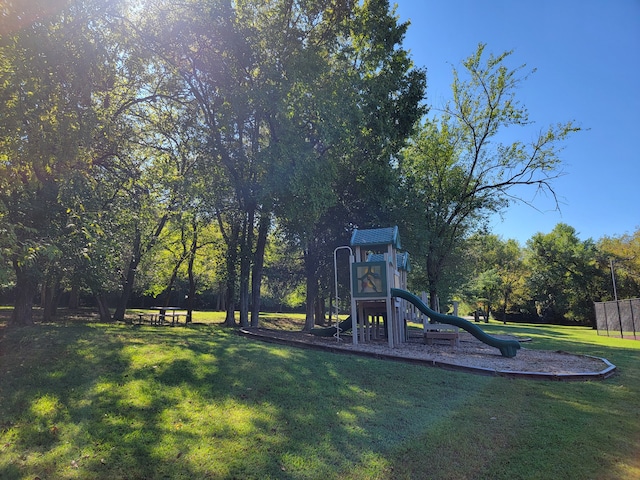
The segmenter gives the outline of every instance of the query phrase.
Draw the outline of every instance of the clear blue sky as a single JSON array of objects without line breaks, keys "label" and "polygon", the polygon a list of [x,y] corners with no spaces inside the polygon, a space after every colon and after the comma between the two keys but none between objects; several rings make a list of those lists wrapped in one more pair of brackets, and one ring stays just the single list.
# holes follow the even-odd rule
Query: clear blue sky
[{"label": "clear blue sky", "polygon": [[[552,202],[544,197],[533,200],[538,210],[525,205],[510,207],[502,219],[496,218],[492,224],[493,233],[524,243],[538,232],[549,233],[559,221],[574,227],[582,240],[632,233],[640,228],[640,0],[543,0],[531,1],[507,0],[395,0],[400,20],[412,22],[403,45],[410,50],[416,66],[427,68],[427,103],[435,107],[441,106],[450,96],[451,68],[474,52],[479,42],[487,43],[487,51],[496,54],[512,49],[511,66],[526,64],[528,69],[538,69],[519,89],[516,95],[528,109],[533,125],[522,129],[522,141],[529,140],[540,130],[553,123],[573,120],[586,129],[570,138],[561,154],[566,174],[553,184],[561,201],[560,212],[554,211]],[[530,200],[532,190],[523,194]]]}]

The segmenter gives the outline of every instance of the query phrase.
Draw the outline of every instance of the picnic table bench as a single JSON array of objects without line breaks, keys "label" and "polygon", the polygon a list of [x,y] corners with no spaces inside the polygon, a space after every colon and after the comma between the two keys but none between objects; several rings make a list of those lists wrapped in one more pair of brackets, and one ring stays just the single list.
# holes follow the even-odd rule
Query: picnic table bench
[{"label": "picnic table bench", "polygon": [[148,321],[150,325],[169,325],[174,326],[179,324],[182,317],[184,320],[184,324],[186,325],[188,316],[185,309],[182,309],[178,307],[152,307],[151,310],[157,310],[159,313],[138,313],[138,324],[141,325],[147,321]]}]

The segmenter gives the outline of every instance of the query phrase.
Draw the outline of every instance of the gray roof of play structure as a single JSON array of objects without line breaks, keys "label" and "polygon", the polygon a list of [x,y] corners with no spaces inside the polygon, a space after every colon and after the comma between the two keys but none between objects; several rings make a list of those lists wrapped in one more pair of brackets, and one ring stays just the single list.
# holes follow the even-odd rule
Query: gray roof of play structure
[{"label": "gray roof of play structure", "polygon": [[355,229],[351,238],[351,246],[383,246],[391,244],[397,249],[401,248],[400,240],[397,226],[392,227],[361,230]]}]

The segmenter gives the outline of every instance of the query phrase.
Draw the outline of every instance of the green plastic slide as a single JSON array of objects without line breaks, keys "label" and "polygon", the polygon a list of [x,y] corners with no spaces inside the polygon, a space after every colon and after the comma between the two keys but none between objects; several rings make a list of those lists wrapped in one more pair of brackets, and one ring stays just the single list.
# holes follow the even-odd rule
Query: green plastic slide
[{"label": "green plastic slide", "polygon": [[520,349],[520,343],[515,340],[502,340],[487,334],[480,328],[471,322],[461,318],[439,313],[431,309],[417,296],[405,290],[392,288],[390,296],[402,298],[410,302],[418,308],[421,312],[429,317],[433,321],[454,325],[467,331],[484,343],[499,349],[502,356],[511,358],[516,356],[517,350]]},{"label": "green plastic slide", "polygon": [[[310,333],[317,336],[328,337],[332,336],[336,334],[336,327],[334,326],[323,328],[313,328]],[[344,332],[350,330],[352,327],[352,323],[351,316],[348,317],[337,325],[340,329],[340,332]]]}]

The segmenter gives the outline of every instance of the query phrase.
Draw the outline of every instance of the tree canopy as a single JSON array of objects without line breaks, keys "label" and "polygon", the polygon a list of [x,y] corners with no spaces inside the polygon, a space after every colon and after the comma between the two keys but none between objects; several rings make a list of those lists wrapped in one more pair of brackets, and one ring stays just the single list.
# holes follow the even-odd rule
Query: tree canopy
[{"label": "tree canopy", "polygon": [[[60,265],[64,236],[70,224],[84,233],[83,242],[68,245],[84,252],[85,265],[75,271],[101,304],[105,287],[113,285],[88,274],[92,267],[111,266],[99,276],[121,278],[114,318],[121,321],[135,285],[138,269],[172,234],[166,231],[190,217],[192,243],[183,243],[183,262],[198,249],[196,235],[203,222],[215,223],[225,243],[227,324],[234,325],[237,300],[242,324],[248,324],[249,305],[257,322],[265,248],[275,218],[290,238],[308,250],[331,207],[358,199],[357,184],[367,171],[382,173],[421,113],[425,72],[414,69],[401,44],[407,25],[399,25],[386,0],[368,0],[361,3],[330,0],[309,3],[202,0],[179,3],[149,0],[135,4],[116,1],[66,5],[30,16],[28,6],[8,13],[18,18],[34,17],[34,21],[7,34],[2,43],[2,92],[5,108],[2,125],[2,203],[4,252],[11,256],[24,308],[15,310],[15,323],[29,323],[30,302],[55,260],[59,276],[51,279],[55,286],[71,270]],[[318,253],[306,256],[314,267]],[[352,196],[343,201],[344,189]]]},{"label": "tree canopy", "polygon": [[571,122],[551,126],[539,133],[532,142],[514,141],[502,142],[506,128],[529,126],[530,122],[526,108],[518,102],[516,95],[517,87],[527,78],[521,71],[526,67],[510,68],[505,63],[511,52],[505,52],[497,56],[485,53],[486,45],[480,44],[475,53],[462,62],[463,71],[453,70],[452,99],[444,105],[438,118],[426,119],[400,157],[398,165],[400,184],[399,204],[402,212],[406,212],[405,230],[410,238],[419,239],[413,247],[425,265],[429,291],[433,302],[437,296],[443,274],[459,244],[473,232],[481,230],[489,216],[505,209],[511,201],[525,201],[516,194],[515,187],[523,186],[546,192],[556,198],[553,180],[562,174],[562,164],[559,155],[563,140],[579,129]]},{"label": "tree canopy", "polygon": [[402,44],[409,25],[401,22],[387,0],[293,2],[289,1],[161,0],[91,0],[84,2],[13,2],[3,5],[0,18],[0,282],[14,293],[13,325],[32,323],[32,307],[39,297],[45,318],[52,316],[64,293],[72,307],[82,298],[94,302],[103,320],[123,320],[133,298],[148,295],[164,305],[176,298],[191,311],[206,294],[208,306],[226,310],[226,323],[257,325],[262,293],[266,293],[271,306],[283,306],[287,297],[306,300],[306,329],[323,320],[327,303],[333,293],[333,250],[348,243],[352,229],[400,224],[404,246],[412,255],[414,289],[428,289],[434,306],[439,295],[444,304],[457,295],[489,312],[518,310],[571,321],[589,317],[590,302],[611,295],[611,269],[618,274],[620,295],[638,295],[637,233],[583,242],[569,225],[559,225],[552,233],[535,235],[525,247],[487,234],[486,219],[522,199],[520,187],[556,196],[554,180],[563,173],[560,153],[564,139],[579,129],[571,121],[541,130],[531,142],[518,141],[515,126],[530,135],[532,122],[515,94],[529,74],[524,67],[508,68],[511,52],[490,56],[483,44],[453,72],[451,101],[429,113],[426,103],[426,71],[415,67]]}]

